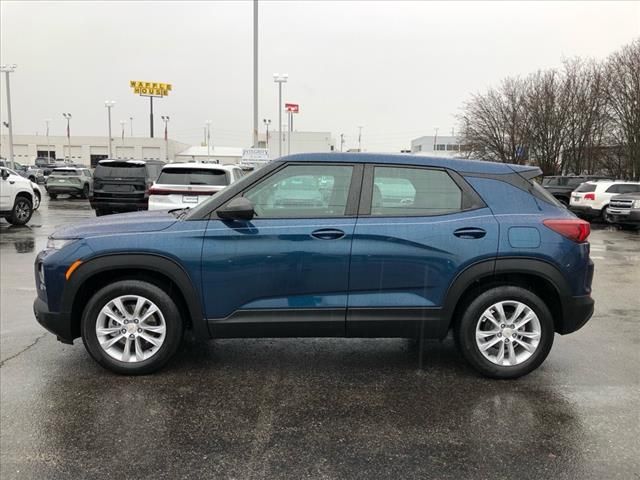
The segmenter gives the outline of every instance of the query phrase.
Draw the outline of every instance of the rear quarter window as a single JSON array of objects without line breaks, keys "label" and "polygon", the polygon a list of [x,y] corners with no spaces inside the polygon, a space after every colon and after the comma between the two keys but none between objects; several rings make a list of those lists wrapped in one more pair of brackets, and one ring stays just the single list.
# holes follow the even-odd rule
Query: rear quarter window
[{"label": "rear quarter window", "polygon": [[583,183],[577,187],[575,191],[578,192],[594,192],[596,189],[596,184]]}]

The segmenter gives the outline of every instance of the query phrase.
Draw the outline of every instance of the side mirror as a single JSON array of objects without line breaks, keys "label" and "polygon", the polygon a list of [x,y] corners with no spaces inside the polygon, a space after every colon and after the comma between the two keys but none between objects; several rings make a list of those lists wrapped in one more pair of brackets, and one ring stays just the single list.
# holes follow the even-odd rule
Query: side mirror
[{"label": "side mirror", "polygon": [[2,180],[7,180],[8,176],[9,178],[9,174],[8,170],[4,169],[3,168],[1,175]]},{"label": "side mirror", "polygon": [[243,197],[237,197],[232,200],[216,211],[219,218],[227,220],[251,220],[254,216],[254,208],[252,202]]}]

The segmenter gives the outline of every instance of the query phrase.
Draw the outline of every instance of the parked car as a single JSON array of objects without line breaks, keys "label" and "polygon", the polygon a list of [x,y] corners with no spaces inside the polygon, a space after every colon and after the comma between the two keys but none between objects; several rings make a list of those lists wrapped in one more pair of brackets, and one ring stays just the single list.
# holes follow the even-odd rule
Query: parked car
[{"label": "parked car", "polygon": [[570,209],[580,217],[588,219],[604,219],[604,215],[612,197],[622,193],[631,193],[640,191],[640,182],[629,182],[618,180],[605,180],[603,181],[591,181],[583,183],[572,193],[570,205]]},{"label": "parked car", "polygon": [[543,187],[557,199],[567,207],[570,205],[570,201],[571,193],[581,184],[588,181],[601,180],[612,180],[610,177],[589,175],[589,176],[582,175],[578,176],[545,176],[542,182]]},{"label": "parked car", "polygon": [[608,222],[625,226],[640,226],[640,191],[633,193],[628,193],[617,195],[612,197],[606,211],[606,219]]},{"label": "parked car", "polygon": [[149,197],[148,210],[165,210],[195,206],[232,183],[240,179],[244,174],[238,166],[228,166],[204,163],[172,163],[164,165],[156,182],[149,190]]},{"label": "parked car", "polygon": [[66,167],[58,167],[53,170],[46,180],[45,187],[50,198],[54,200],[61,194],[68,194],[75,197],[89,198],[92,186],[92,176],[91,172],[88,168]]},{"label": "parked car", "polygon": [[0,167],[0,216],[13,225],[24,225],[30,220],[34,210],[34,193],[31,182],[8,168]]},{"label": "parked car", "polygon": [[[53,233],[35,261],[37,296],[33,307],[38,321],[65,343],[81,337],[90,355],[102,366],[122,374],[145,374],[157,370],[174,355],[187,328],[200,338],[265,337],[402,337],[443,339],[452,328],[464,357],[481,373],[496,378],[514,378],[535,370],[549,354],[555,333],[568,334],[581,328],[592,315],[594,304],[591,294],[593,263],[589,257],[589,223],[577,218],[531,178],[542,173],[537,167],[456,159],[401,155],[334,153],[291,155],[268,164],[191,209],[130,213],[68,226]],[[288,185],[315,183],[324,202],[286,201]]]},{"label": "parked car", "polygon": [[91,207],[96,211],[96,217],[111,213],[128,212],[148,209],[149,193],[150,188],[159,176],[162,167],[166,163],[155,160],[115,160],[108,159],[99,161],[94,173],[93,195],[90,199]]},{"label": "parked car", "polygon": [[[24,165],[18,162],[14,162],[14,171],[19,175],[30,180],[35,183],[44,183],[44,175],[41,169],[30,166]],[[0,159],[0,167],[11,168],[10,162],[4,159]]]},{"label": "parked car", "polygon": [[[30,180],[29,181],[31,186],[34,194],[33,197],[33,211],[37,211],[40,205],[42,196],[42,192],[38,184]],[[7,168],[7,171],[11,174],[24,177],[14,170]]]}]

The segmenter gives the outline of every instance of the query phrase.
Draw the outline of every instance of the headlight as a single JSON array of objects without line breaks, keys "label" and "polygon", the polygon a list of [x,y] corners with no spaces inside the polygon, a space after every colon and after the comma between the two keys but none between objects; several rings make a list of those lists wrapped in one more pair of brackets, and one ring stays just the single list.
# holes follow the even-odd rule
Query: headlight
[{"label": "headlight", "polygon": [[48,240],[46,249],[58,250],[64,247],[64,246],[77,240],[78,239],[56,239],[49,237]]},{"label": "headlight", "polygon": [[632,208],[636,209],[640,209],[640,200],[634,200],[632,204]]}]

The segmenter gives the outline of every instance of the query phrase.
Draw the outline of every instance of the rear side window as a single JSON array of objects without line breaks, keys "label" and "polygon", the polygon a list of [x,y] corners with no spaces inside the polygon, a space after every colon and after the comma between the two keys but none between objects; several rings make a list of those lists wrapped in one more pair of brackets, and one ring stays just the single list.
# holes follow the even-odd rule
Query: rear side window
[{"label": "rear side window", "polygon": [[583,183],[574,191],[579,192],[593,192],[597,189],[595,184]]},{"label": "rear side window", "polygon": [[93,175],[96,177],[103,178],[145,178],[146,173],[145,170],[145,166],[141,164],[121,162],[112,162],[105,164],[98,164]]},{"label": "rear side window", "polygon": [[462,210],[462,191],[449,175],[445,171],[415,168],[389,167],[378,167],[374,168],[374,177],[371,208],[371,216],[428,216],[456,212]]},{"label": "rear side window", "polygon": [[223,170],[192,168],[194,169],[164,167],[156,183],[163,184],[190,185],[202,185],[225,186],[229,184],[227,173]]}]

